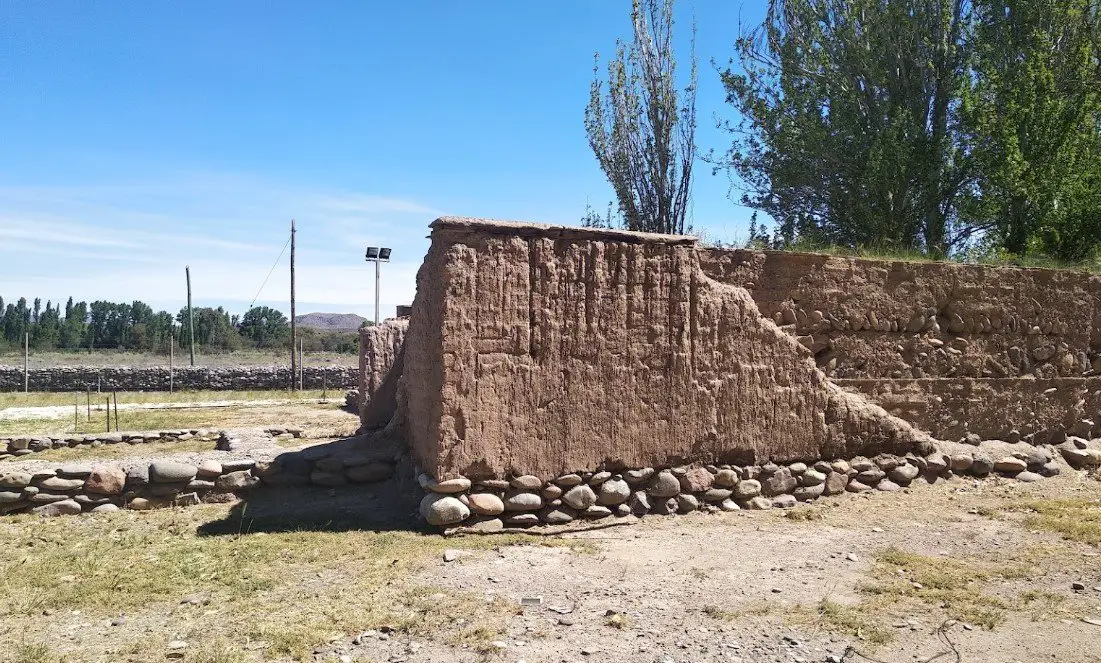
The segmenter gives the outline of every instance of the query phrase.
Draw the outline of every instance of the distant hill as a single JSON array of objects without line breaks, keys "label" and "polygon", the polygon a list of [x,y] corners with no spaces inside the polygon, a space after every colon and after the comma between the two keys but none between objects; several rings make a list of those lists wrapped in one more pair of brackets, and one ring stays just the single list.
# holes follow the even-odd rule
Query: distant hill
[{"label": "distant hill", "polygon": [[356,314],[344,313],[311,313],[295,317],[296,325],[330,331],[357,331],[366,319]]}]

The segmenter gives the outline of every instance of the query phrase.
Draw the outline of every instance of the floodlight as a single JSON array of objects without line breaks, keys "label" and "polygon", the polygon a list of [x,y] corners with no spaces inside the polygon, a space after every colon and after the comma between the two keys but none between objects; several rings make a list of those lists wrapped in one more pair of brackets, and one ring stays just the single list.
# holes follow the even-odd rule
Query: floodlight
[{"label": "floodlight", "polygon": [[368,247],[366,250],[366,260],[373,260],[378,259],[379,255],[379,247]]},{"label": "floodlight", "polygon": [[391,248],[379,248],[378,258],[381,260],[389,260],[391,252]]}]

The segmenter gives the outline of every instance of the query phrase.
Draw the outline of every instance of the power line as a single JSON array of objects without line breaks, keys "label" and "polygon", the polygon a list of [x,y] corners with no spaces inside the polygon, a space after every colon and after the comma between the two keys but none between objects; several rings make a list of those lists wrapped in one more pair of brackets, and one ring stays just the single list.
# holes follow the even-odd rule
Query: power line
[{"label": "power line", "polygon": [[284,254],[291,241],[290,236],[288,239],[268,274],[263,281],[254,298],[250,304],[249,309],[251,310],[260,295],[262,291]]}]

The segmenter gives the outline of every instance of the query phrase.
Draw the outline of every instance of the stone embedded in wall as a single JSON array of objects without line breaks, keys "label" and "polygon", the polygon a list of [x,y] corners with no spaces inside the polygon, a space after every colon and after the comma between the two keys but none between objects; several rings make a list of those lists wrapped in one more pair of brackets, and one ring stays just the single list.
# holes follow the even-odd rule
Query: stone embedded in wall
[{"label": "stone embedded in wall", "polygon": [[[88,367],[69,367],[30,368],[29,383],[31,391],[53,392],[70,391],[84,392],[88,388],[106,391],[168,391],[170,384],[169,367]],[[171,383],[175,390],[218,390],[287,389],[290,384],[290,369],[286,367],[196,367],[185,366],[174,368]],[[358,369],[354,367],[336,366],[314,367],[303,368],[305,389],[327,388],[337,390],[356,386],[358,379]],[[22,391],[24,383],[23,367],[0,366],[0,391]]]}]

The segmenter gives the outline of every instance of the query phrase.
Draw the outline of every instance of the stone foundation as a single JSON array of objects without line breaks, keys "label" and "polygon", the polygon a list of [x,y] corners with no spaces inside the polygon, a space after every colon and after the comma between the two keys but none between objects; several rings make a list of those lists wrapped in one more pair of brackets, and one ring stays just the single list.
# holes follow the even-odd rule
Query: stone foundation
[{"label": "stone foundation", "polygon": [[1057,446],[1034,446],[1023,443],[1012,444],[996,440],[981,442],[974,449],[955,444],[950,453],[939,451],[924,456],[880,454],[876,456],[805,463],[750,465],[692,465],[661,468],[649,467],[616,472],[604,471],[571,473],[546,481],[532,475],[475,481],[462,477],[438,480],[421,473],[419,480],[426,493],[419,510],[426,523],[439,527],[465,526],[490,531],[511,527],[566,524],[579,520],[599,520],[615,517],[682,514],[697,511],[729,511],[786,508],[845,493],[894,492],[914,485],[931,484],[957,476],[983,477],[1000,476],[1029,483],[1060,474],[1064,467],[1092,471],[1101,466],[1101,441],[1072,438]]},{"label": "stone foundation", "polygon": [[114,432],[78,435],[50,436],[20,436],[0,439],[0,461],[15,457],[27,456],[39,452],[62,448],[93,447],[123,443],[133,445],[138,444],[183,442],[197,439],[214,441],[219,438],[220,433],[201,429],[187,430],[131,432]]}]

